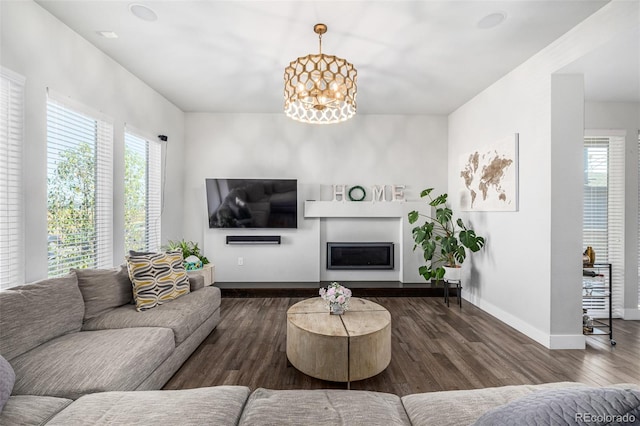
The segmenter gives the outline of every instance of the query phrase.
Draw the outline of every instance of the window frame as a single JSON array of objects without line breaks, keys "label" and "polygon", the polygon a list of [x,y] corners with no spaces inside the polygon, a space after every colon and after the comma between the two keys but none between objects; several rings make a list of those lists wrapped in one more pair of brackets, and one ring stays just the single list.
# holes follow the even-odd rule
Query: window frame
[{"label": "window frame", "polygon": [[[586,151],[588,143],[606,143],[607,149],[607,187],[606,194],[607,200],[606,213],[606,230],[606,240],[597,241],[596,235],[590,241],[587,237],[589,230],[585,224],[586,207],[588,202],[583,192],[583,251],[588,246],[593,246],[596,252],[596,263],[612,263],[612,317],[621,318],[623,314],[625,259],[624,255],[625,199],[625,140],[626,132],[618,130],[586,130],[584,136],[584,145]],[[589,315],[596,317],[607,317],[609,313],[608,304],[603,301],[592,300],[588,303],[583,302],[583,307],[588,309]],[[587,158],[585,158],[585,182],[583,188],[587,188]]]},{"label": "window frame", "polygon": [[[130,250],[154,252],[161,250],[161,231],[162,227],[161,220],[163,205],[162,182],[163,184],[162,144],[155,141],[144,132],[140,131],[133,127],[125,124],[124,141],[124,150],[125,178],[126,180],[127,156],[128,143],[135,143],[139,144],[144,143],[145,160],[145,179],[144,183],[145,189],[145,210],[144,237],[143,246],[130,247],[127,240],[128,226],[127,219],[125,216],[124,225],[124,230],[125,236],[124,240],[126,253]],[[125,195],[125,213],[127,209],[127,198]],[[125,192],[127,183],[125,180]]]},{"label": "window frame", "polygon": [[25,275],[24,261],[24,205],[22,164],[25,129],[25,77],[4,67],[0,67],[0,119],[2,123],[0,127],[0,198],[3,207],[0,213],[0,290],[23,284]]},{"label": "window frame", "polygon": [[[92,248],[94,252],[89,263],[79,261],[73,262],[71,257],[55,266],[50,257],[48,261],[47,272],[48,277],[56,277],[66,274],[70,269],[80,267],[109,268],[113,265],[113,122],[110,118],[99,112],[76,101],[48,89],[46,106],[47,110],[46,119],[47,143],[47,179],[51,178],[50,169],[54,160],[54,152],[66,152],[63,147],[66,145],[78,148],[81,144],[73,139],[81,137],[73,132],[78,131],[81,120],[86,123],[93,122],[95,126],[95,132],[94,139],[88,141],[92,144],[95,167],[93,171],[94,177],[94,209],[94,220],[93,224],[95,237],[83,243]],[[49,200],[50,182],[47,181],[47,226],[48,232],[47,245],[51,244],[50,232],[51,220],[49,213]],[[67,125],[72,123],[64,120],[74,117],[78,120],[73,128]],[[57,131],[60,136],[59,142],[53,142]],[[56,245],[60,246],[59,236]],[[81,250],[86,253],[84,246]],[[68,138],[63,141],[62,137]]]}]

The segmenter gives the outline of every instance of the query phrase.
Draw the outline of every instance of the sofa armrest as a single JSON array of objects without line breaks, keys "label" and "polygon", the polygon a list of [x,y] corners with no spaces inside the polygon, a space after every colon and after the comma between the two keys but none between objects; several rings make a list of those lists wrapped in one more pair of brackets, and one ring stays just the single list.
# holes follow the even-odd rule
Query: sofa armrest
[{"label": "sofa armrest", "polygon": [[200,289],[204,287],[205,286],[204,281],[204,277],[201,275],[191,275],[190,277],[189,275],[190,291],[193,291],[192,292]]},{"label": "sofa armrest", "polygon": [[516,385],[484,388],[479,389],[441,391],[412,394],[401,397],[402,402],[411,422],[414,426],[433,425],[455,426],[463,424],[468,425],[473,424],[487,411],[537,391],[565,388],[588,387],[584,384],[575,382],[559,382],[534,385]]}]

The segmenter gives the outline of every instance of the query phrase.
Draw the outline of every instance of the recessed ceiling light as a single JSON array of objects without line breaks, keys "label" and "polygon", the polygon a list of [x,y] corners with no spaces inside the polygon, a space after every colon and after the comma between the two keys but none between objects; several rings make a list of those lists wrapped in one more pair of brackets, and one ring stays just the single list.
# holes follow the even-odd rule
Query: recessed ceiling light
[{"label": "recessed ceiling light", "polygon": [[97,33],[101,36],[105,38],[111,39],[115,39],[119,37],[118,36],[115,32],[111,31],[97,31]]},{"label": "recessed ceiling light", "polygon": [[132,14],[141,19],[147,21],[156,21],[158,17],[154,11],[148,7],[141,4],[134,3],[129,5],[129,8]]},{"label": "recessed ceiling light", "polygon": [[506,19],[507,15],[505,12],[496,12],[488,15],[483,18],[478,22],[477,27],[483,29],[489,29],[497,26],[503,22]]}]

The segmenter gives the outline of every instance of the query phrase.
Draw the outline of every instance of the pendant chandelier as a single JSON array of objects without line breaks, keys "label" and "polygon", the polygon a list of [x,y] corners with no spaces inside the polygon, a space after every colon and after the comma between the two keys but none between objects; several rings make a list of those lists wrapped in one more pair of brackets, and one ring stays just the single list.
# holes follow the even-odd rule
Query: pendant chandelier
[{"label": "pendant chandelier", "polygon": [[284,106],[285,114],[295,120],[306,123],[325,124],[343,122],[354,116],[356,112],[356,86],[357,72],[353,65],[344,59],[322,53],[322,36],[327,30],[327,26],[323,24],[315,24],[314,31],[319,36],[319,53],[300,57],[288,65],[285,69],[284,78],[285,82],[284,93],[285,102]]}]

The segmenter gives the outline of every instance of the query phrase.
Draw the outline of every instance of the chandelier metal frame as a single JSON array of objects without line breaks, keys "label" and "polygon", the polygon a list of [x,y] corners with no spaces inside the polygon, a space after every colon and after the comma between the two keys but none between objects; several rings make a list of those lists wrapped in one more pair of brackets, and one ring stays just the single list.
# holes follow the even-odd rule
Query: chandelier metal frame
[{"label": "chandelier metal frame", "polygon": [[306,55],[293,61],[285,68],[284,77],[284,111],[287,116],[300,122],[318,124],[328,124],[346,121],[355,115],[357,107],[356,103],[357,87],[357,71],[352,64],[344,59],[331,55],[322,54],[322,35],[327,32],[327,25],[319,23],[314,26],[314,32],[319,36],[319,53]]}]

